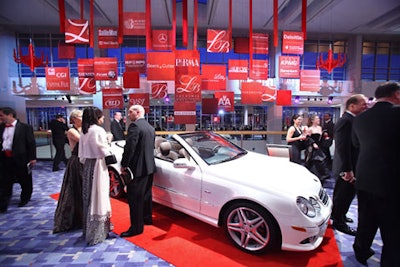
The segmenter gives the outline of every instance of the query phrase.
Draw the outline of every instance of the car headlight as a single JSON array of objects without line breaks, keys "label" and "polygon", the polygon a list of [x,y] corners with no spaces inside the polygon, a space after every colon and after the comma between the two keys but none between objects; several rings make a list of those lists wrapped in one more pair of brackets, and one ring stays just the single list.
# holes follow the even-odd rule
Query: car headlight
[{"label": "car headlight", "polygon": [[321,207],[320,206],[316,199],[311,197],[310,197],[308,201],[306,198],[302,197],[298,196],[300,197],[297,197],[296,203],[301,211],[307,216],[312,218],[316,216],[317,212],[319,212]]}]

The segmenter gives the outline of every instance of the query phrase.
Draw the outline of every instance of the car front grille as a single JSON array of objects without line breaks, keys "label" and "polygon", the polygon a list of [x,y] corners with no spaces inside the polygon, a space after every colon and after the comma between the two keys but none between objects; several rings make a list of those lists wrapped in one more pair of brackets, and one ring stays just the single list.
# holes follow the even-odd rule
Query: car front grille
[{"label": "car front grille", "polygon": [[319,192],[319,197],[323,204],[326,205],[327,205],[328,201],[329,201],[329,197],[325,189],[321,187],[320,191]]}]

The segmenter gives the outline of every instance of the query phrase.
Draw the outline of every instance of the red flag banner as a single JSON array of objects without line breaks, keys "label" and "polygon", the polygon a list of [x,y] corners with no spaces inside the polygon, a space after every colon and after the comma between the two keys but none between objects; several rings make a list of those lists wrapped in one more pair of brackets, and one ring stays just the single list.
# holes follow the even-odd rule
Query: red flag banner
[{"label": "red flag banner", "polygon": [[319,92],[320,88],[320,70],[301,70],[300,73],[300,91],[304,91]]},{"label": "red flag banner", "polygon": [[287,106],[291,106],[292,102],[292,91],[290,90],[279,90],[277,91],[276,100],[276,105]]},{"label": "red flag banner", "polygon": [[117,80],[118,78],[118,67],[117,58],[107,57],[101,57],[97,58],[94,58],[94,65],[95,79],[98,80]]},{"label": "red flag banner", "polygon": [[290,32],[284,31],[283,33],[282,48],[282,53],[287,54],[298,54],[302,55],[304,52],[304,42],[303,33],[301,32]]},{"label": "red flag banner", "polygon": [[75,19],[67,19],[65,22],[65,43],[72,44],[70,43],[79,44],[88,44],[89,42],[89,24],[87,20]]},{"label": "red flag banner", "polygon": [[215,92],[214,96],[218,101],[218,110],[221,109],[225,111],[226,112],[234,112],[234,92]]},{"label": "red flag banner", "polygon": [[98,47],[102,49],[105,48],[119,48],[118,35],[118,28],[112,27],[99,27],[98,30]]},{"label": "red flag banner", "polygon": [[136,93],[134,94],[129,94],[129,105],[140,105],[144,107],[146,113],[149,113],[150,109],[150,101],[149,94],[147,93]]},{"label": "red flag banner", "polygon": [[298,56],[279,56],[279,77],[282,78],[299,78],[300,74],[300,57]]},{"label": "red flag banner", "polygon": [[226,69],[225,65],[220,65],[202,64],[201,70],[202,86],[202,90],[226,90]]},{"label": "red flag banner", "polygon": [[257,82],[242,82],[241,85],[241,103],[244,104],[261,104],[262,102],[262,84]]},{"label": "red flag banner", "polygon": [[177,75],[175,83],[175,102],[196,102],[201,100],[201,80],[200,75],[190,74],[185,74],[183,75]]},{"label": "red flag banner", "polygon": [[116,88],[111,88],[109,89],[104,89],[102,90],[103,94],[103,108],[106,109],[114,109],[119,108],[117,109],[122,109],[124,105],[124,101],[122,91],[122,89]]},{"label": "red flag banner", "polygon": [[125,70],[128,71],[136,71],[142,74],[145,74],[146,72],[146,63],[145,54],[125,54]]},{"label": "red flag banner", "polygon": [[229,59],[228,62],[228,78],[231,80],[247,80],[248,76],[248,60],[243,60]]},{"label": "red flag banner", "polygon": [[268,78],[268,60],[261,60],[253,59],[251,68],[250,69],[249,73],[249,77],[254,80],[267,80]]},{"label": "red flag banner", "polygon": [[139,72],[131,71],[127,71],[123,73],[123,87],[126,88],[140,88],[140,74]]},{"label": "red flag banner", "polygon": [[277,89],[276,91],[276,86],[261,86],[262,95],[261,96],[262,102],[274,102],[276,99],[276,95]]},{"label": "red flag banner", "polygon": [[71,44],[67,44],[63,42],[59,42],[58,45],[58,58],[61,59],[75,59],[76,55],[76,52],[75,45]]},{"label": "red flag banner", "polygon": [[194,102],[174,102],[174,123],[177,124],[196,124],[196,103]]},{"label": "red flag banner", "polygon": [[163,99],[167,97],[168,95],[168,84],[166,83],[151,83],[151,98],[154,99]]},{"label": "red flag banner", "polygon": [[[268,34],[258,33],[253,33],[252,37],[253,41],[253,54],[268,54]],[[248,54],[249,52],[249,38],[247,37],[237,37],[235,38],[234,39],[234,52],[237,53],[244,54]]]},{"label": "red flag banner", "polygon": [[94,60],[92,59],[78,59],[77,63],[78,65],[79,90],[81,94],[95,94],[96,92],[96,84],[94,76]]},{"label": "red flag banner", "polygon": [[172,52],[147,52],[147,80],[154,80],[158,81],[169,80],[175,80],[175,54]]},{"label": "red flag banner", "polygon": [[218,99],[216,98],[203,98],[202,101],[202,114],[218,114]]},{"label": "red flag banner", "polygon": [[173,50],[175,45],[172,41],[173,41],[172,34],[172,30],[152,30],[152,48],[157,51],[160,50]]},{"label": "red flag banner", "polygon": [[207,52],[230,53],[229,52],[231,47],[229,35],[229,32],[225,30],[218,30],[208,29],[207,32]]},{"label": "red flag banner", "polygon": [[70,89],[70,77],[69,68],[67,67],[46,67],[46,89],[49,90],[58,90],[69,91]]},{"label": "red flag banner", "polygon": [[142,36],[146,35],[146,12],[124,12],[123,17],[123,34],[125,35]]},{"label": "red flag banner", "polygon": [[175,53],[175,75],[192,74],[196,74],[196,75],[200,74],[200,55],[198,50],[176,50]]}]

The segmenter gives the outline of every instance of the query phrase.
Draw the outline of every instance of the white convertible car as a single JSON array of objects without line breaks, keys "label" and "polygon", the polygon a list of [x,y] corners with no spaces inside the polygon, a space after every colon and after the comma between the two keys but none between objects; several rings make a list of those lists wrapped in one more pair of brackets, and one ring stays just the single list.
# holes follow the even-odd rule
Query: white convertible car
[{"label": "white convertible car", "polygon": [[[153,201],[182,212],[216,227],[222,227],[231,241],[239,248],[249,253],[263,253],[269,250],[309,251],[318,247],[323,239],[331,213],[332,202],[317,177],[302,166],[289,162],[288,159],[269,156],[244,150],[220,135],[209,131],[175,134],[166,138],[156,137],[155,159],[157,167],[157,172],[154,177],[153,192]],[[119,162],[122,156],[124,141],[113,142],[112,150],[118,158],[118,163],[109,167],[111,183],[110,195],[116,198],[124,196],[124,186],[119,173]]]}]

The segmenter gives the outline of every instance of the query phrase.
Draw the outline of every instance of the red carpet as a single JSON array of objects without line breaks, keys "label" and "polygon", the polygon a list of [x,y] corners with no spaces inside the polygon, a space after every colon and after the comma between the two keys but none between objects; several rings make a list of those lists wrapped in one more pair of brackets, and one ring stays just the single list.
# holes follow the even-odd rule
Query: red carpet
[{"label": "red carpet", "polygon": [[[272,266],[276,267],[301,266],[333,266],[343,266],[332,229],[328,228],[322,245],[316,250],[309,252],[277,252],[269,254],[259,255],[252,255],[241,251],[233,246],[226,237],[222,229],[216,228],[207,224],[194,219],[189,216],[158,204],[154,204],[153,217],[153,225],[145,227],[144,234],[126,239],[176,266],[205,266],[209,267],[216,266]],[[128,204],[123,200],[111,199],[112,211],[112,221],[114,225],[114,232],[119,234],[129,228],[129,217]],[[51,196],[58,200],[58,193]]]}]

